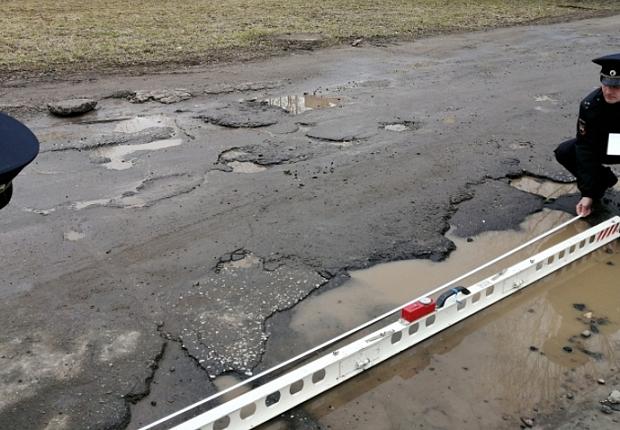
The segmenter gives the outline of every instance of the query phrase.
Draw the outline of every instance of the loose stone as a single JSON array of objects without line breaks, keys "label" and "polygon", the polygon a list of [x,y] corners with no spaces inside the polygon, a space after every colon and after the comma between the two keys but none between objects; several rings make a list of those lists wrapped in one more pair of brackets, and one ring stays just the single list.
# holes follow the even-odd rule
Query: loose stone
[{"label": "loose stone", "polygon": [[47,106],[49,111],[53,114],[59,116],[66,117],[80,115],[93,110],[97,106],[97,101],[91,99],[87,99],[72,99],[49,103]]},{"label": "loose stone", "polygon": [[581,336],[584,338],[588,338],[591,337],[592,333],[592,332],[588,330],[585,330],[581,332]]},{"label": "loose stone", "polygon": [[620,391],[618,390],[613,390],[610,394],[607,399],[609,403],[614,404],[620,404]]},{"label": "loose stone", "polygon": [[521,417],[521,422],[528,428],[532,428],[534,425],[534,420],[530,418],[525,417]]}]

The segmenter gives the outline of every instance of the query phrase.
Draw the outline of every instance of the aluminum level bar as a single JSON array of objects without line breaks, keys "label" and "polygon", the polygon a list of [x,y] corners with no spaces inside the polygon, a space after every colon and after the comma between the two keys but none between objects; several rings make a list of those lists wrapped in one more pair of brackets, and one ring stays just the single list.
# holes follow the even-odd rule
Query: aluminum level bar
[{"label": "aluminum level bar", "polygon": [[418,320],[410,322],[400,319],[362,338],[287,373],[273,380],[174,427],[173,430],[233,430],[253,428],[337,385],[480,311],[612,241],[620,237],[620,217],[616,216],[493,275],[469,287],[470,295],[458,294],[447,301],[444,306]]}]

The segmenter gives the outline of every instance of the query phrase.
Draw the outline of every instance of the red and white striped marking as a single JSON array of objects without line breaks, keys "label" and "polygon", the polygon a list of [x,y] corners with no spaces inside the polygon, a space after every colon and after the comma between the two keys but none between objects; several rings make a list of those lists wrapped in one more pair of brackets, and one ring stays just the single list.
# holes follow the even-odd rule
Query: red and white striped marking
[{"label": "red and white striped marking", "polygon": [[617,233],[620,229],[620,224],[617,223],[613,225],[598,233],[596,237],[596,241],[604,240],[606,238],[612,235]]}]

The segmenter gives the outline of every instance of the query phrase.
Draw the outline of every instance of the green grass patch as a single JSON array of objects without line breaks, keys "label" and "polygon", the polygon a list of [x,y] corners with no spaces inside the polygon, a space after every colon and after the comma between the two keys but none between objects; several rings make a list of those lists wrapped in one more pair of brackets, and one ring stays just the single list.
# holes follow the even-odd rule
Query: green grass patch
[{"label": "green grass patch", "polygon": [[177,64],[193,64],[266,55],[282,49],[273,39],[276,34],[304,32],[319,33],[324,36],[324,45],[336,44],[359,37],[410,40],[425,34],[470,30],[525,23],[543,19],[565,19],[620,11],[620,2],[592,0],[566,1],[549,0],[479,1],[455,0],[316,0],[195,0],[184,2],[165,0],[4,0],[0,24],[0,73],[4,75],[92,70],[115,70],[140,66],[163,66]]}]

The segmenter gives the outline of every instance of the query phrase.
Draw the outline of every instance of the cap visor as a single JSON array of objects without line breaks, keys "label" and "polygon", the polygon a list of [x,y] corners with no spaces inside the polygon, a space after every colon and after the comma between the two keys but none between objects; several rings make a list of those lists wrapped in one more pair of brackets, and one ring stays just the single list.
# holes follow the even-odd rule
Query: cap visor
[{"label": "cap visor", "polygon": [[620,79],[615,79],[602,77],[601,79],[601,83],[604,85],[612,87],[620,87]]}]

